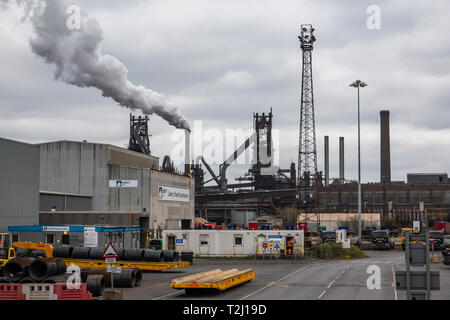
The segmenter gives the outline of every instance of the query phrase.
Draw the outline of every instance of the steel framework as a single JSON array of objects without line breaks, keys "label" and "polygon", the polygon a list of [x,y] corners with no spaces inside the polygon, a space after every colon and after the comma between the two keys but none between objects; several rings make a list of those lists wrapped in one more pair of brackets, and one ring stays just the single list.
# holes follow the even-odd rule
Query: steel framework
[{"label": "steel framework", "polygon": [[[314,33],[314,29],[311,24],[306,24],[301,26],[301,33],[299,37],[302,54],[302,86],[300,116],[299,144],[298,157],[298,167],[296,191],[296,197],[297,209],[299,212],[299,221],[310,222],[316,223],[316,230],[312,230],[309,226],[307,231],[320,232],[320,216],[318,213],[318,203],[317,190],[319,179],[319,175],[317,169],[317,156],[315,126],[313,86],[312,61],[312,56],[313,44],[316,40]],[[308,214],[308,211],[313,212]]]},{"label": "steel framework", "polygon": [[151,154],[150,147],[149,137],[148,122],[149,118],[147,116],[143,117],[139,116],[140,117],[136,117],[130,113],[130,136],[128,149],[137,152],[150,155]]},{"label": "steel framework", "polygon": [[315,127],[314,107],[313,86],[312,63],[312,56],[313,44],[316,40],[314,33],[314,29],[311,24],[301,25],[301,33],[299,38],[303,54],[302,65],[302,85],[299,140],[297,186],[297,200],[302,208],[314,206],[315,202],[316,188],[318,184],[317,157]]}]

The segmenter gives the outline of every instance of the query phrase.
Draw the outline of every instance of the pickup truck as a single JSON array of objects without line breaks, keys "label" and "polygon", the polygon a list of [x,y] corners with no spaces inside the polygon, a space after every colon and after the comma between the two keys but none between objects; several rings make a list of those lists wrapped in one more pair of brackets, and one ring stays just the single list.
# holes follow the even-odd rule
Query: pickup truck
[{"label": "pickup truck", "polygon": [[323,231],[322,234],[322,243],[336,243],[336,232],[334,231]]},{"label": "pickup truck", "polygon": [[372,244],[374,249],[385,249],[389,250],[394,248],[394,242],[390,239],[389,235],[389,231],[385,230],[377,230],[372,232]]}]

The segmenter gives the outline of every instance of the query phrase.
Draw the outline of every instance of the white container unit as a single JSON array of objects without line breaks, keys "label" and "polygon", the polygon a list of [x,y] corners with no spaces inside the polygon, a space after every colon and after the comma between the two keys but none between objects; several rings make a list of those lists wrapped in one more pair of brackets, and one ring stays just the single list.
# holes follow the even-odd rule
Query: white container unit
[{"label": "white container unit", "polygon": [[302,230],[165,230],[162,232],[163,244],[163,248],[179,251],[193,251],[194,255],[199,256],[248,256],[263,253],[263,242],[278,242],[281,249],[281,253],[284,254],[285,250],[289,249],[288,245],[290,239],[294,239],[292,250],[303,255],[304,249],[304,235]]}]

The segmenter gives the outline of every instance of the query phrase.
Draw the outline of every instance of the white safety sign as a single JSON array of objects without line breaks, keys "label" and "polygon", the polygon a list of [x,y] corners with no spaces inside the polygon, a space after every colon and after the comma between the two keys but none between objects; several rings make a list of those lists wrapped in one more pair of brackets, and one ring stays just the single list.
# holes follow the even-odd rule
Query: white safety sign
[{"label": "white safety sign", "polygon": [[95,230],[95,227],[85,227],[84,230],[84,246],[87,247],[98,247],[98,234]]},{"label": "white safety sign", "polygon": [[336,243],[343,243],[344,240],[347,239],[347,233],[345,229],[340,229],[336,230]]},{"label": "white safety sign", "polygon": [[413,230],[418,233],[420,232],[420,221],[413,221]]},{"label": "white safety sign", "polygon": [[346,238],[348,239],[344,239],[342,243],[343,243],[343,248],[350,249],[351,245],[350,239]]},{"label": "white safety sign", "polygon": [[109,265],[107,268],[107,272],[112,273],[121,273],[121,268],[119,267],[117,267]]}]

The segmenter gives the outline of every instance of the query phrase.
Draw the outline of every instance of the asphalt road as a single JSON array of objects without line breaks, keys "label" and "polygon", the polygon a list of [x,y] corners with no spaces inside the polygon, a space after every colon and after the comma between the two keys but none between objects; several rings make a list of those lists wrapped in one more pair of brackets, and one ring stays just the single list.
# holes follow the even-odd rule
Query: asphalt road
[{"label": "asphalt road", "polygon": [[[195,260],[193,265],[187,268],[174,271],[155,273],[145,273],[141,287],[124,289],[124,299],[145,300],[173,299],[180,300],[186,299],[215,300],[219,299],[240,300],[405,300],[405,291],[396,291],[394,281],[394,270],[404,270],[404,252],[400,250],[384,251],[376,251],[368,250],[369,258],[353,260],[344,260],[324,261],[320,260],[300,261],[294,264],[290,261],[282,260],[277,263],[243,260]],[[241,269],[254,268],[256,278],[251,281],[230,289],[223,293],[201,293],[194,295],[186,295],[184,290],[170,289],[169,285],[172,279],[210,270],[218,268],[224,270],[235,268]],[[441,290],[432,292],[431,299],[436,300],[450,300],[450,266],[446,266],[441,263],[431,263],[431,270],[439,270],[441,279]],[[371,274],[367,273],[368,266],[378,266],[380,271],[380,289],[369,289],[366,282]],[[412,268],[412,270],[425,270],[420,268]]]}]

